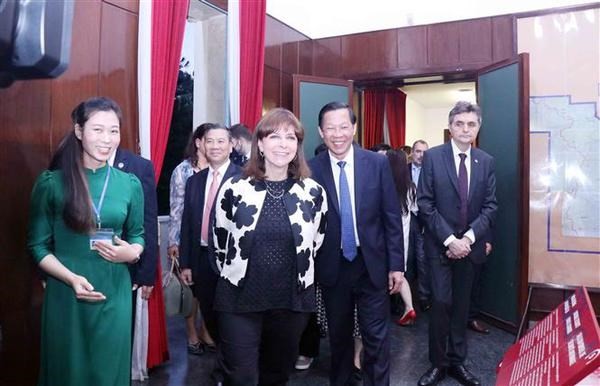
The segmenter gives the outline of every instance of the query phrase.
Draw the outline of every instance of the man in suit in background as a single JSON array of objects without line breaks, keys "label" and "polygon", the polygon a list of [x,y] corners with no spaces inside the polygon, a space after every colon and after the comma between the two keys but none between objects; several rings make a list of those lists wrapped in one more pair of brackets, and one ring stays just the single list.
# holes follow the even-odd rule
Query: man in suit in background
[{"label": "man in suit in background", "polygon": [[429,331],[429,358],[432,366],[419,380],[419,386],[435,385],[448,374],[464,385],[480,385],[480,381],[464,367],[467,351],[466,332],[470,298],[475,264],[480,264],[486,259],[485,248],[486,236],[493,225],[497,209],[494,164],[493,158],[483,151],[471,146],[477,136],[481,123],[481,111],[478,105],[459,101],[449,113],[449,128],[452,138],[450,142],[430,149],[424,154],[418,189],[418,203],[420,216],[425,224],[425,253],[430,262],[433,300]]},{"label": "man in suit in background", "polygon": [[141,182],[144,194],[144,234],[145,246],[138,262],[134,264],[129,265],[129,269],[134,291],[140,289],[142,298],[147,300],[150,296],[155,282],[158,261],[158,215],[155,177],[153,165],[150,161],[127,150],[118,148],[114,155],[112,166],[125,172],[134,174]]},{"label": "man in suit in background", "polygon": [[245,125],[241,124],[236,124],[230,127],[231,137],[232,135],[233,150],[231,153],[230,158],[231,162],[241,167],[245,166],[249,159],[251,150],[252,134],[249,129]]},{"label": "man in suit in background", "polygon": [[404,278],[403,239],[400,209],[388,160],[385,156],[365,150],[352,142],[356,131],[356,118],[349,105],[339,102],[331,102],[323,107],[319,114],[319,132],[328,150],[319,154],[309,162],[315,180],[325,188],[330,209],[324,241],[317,258],[315,271],[317,280],[321,285],[328,320],[331,354],[330,383],[336,386],[347,385],[353,372],[354,342],[352,335],[355,303],[358,308],[358,319],[364,347],[363,374],[364,385],[389,386],[390,347],[389,340],[389,325],[390,315],[389,294],[398,292]]},{"label": "man in suit in background", "polygon": [[215,291],[218,278],[217,268],[213,264],[213,259],[209,259],[208,252],[209,241],[213,219],[214,203],[220,187],[225,180],[240,173],[241,169],[230,161],[229,157],[232,150],[232,139],[229,129],[216,125],[207,130],[204,135],[205,154],[210,166],[195,174],[188,179],[186,185],[180,237],[180,263],[182,270],[182,278],[189,285],[196,283],[194,287],[194,295],[198,299],[207,330],[215,342],[218,340],[217,322],[213,306]]},{"label": "man in suit in background", "polygon": [[[424,252],[423,225],[417,216],[411,216],[411,239],[415,256],[418,282],[418,292],[420,308],[424,311],[430,310],[431,304],[431,295],[430,272],[429,265]],[[418,182],[422,167],[423,154],[429,149],[428,145],[426,141],[420,139],[415,141],[412,147],[412,162],[408,163],[409,172],[413,183],[418,189]]]}]

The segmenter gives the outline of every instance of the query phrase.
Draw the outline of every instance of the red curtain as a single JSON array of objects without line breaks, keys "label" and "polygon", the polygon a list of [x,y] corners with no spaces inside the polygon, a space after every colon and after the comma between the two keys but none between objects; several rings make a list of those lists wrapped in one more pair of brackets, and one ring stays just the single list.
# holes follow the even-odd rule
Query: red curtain
[{"label": "red curtain", "polygon": [[396,149],[405,144],[406,124],[406,94],[396,88],[392,90],[388,90],[385,97],[386,113],[389,131],[390,144],[392,148]]},{"label": "red curtain", "polygon": [[365,149],[369,149],[375,145],[383,142],[383,130],[385,102],[385,91],[381,90],[365,90],[363,95],[364,99],[364,111],[363,146]]},{"label": "red curtain", "polygon": [[189,5],[189,0],[174,1],[170,0],[153,0],[152,5],[152,43],[151,66],[151,158],[154,164],[156,182],[160,178],[171,122],[177,80],[186,19]]},{"label": "red curtain", "polygon": [[240,19],[240,122],[247,126],[253,131],[262,114],[263,85],[264,71],[265,17],[266,19],[266,0],[254,0],[252,1],[240,1],[239,5]]},{"label": "red curtain", "polygon": [[159,365],[169,359],[168,344],[168,339],[166,329],[166,321],[164,301],[162,287],[162,269],[159,255],[157,270],[154,287],[148,302],[148,341],[147,364],[147,368],[152,368]]},{"label": "red curtain", "polygon": [[[173,1],[169,0],[153,0],[152,6],[151,101],[151,118],[150,122],[151,148],[151,158],[154,163],[156,183],[160,177],[161,171],[169,133],[173,107],[186,19],[190,0]],[[154,289],[148,303],[148,344],[147,367],[152,368],[169,359],[164,304],[162,290],[160,258],[154,285]]]}]

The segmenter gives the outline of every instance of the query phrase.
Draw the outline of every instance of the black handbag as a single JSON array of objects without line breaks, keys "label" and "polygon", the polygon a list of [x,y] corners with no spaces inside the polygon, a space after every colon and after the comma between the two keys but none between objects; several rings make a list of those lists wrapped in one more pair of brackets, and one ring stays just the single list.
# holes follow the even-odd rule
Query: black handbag
[{"label": "black handbag", "polygon": [[192,307],[193,303],[193,294],[191,288],[180,279],[179,275],[181,270],[177,259],[171,259],[171,269],[164,273],[162,279],[162,285],[165,308],[165,312],[167,316],[181,315],[182,316],[187,317],[191,315],[193,311]]}]

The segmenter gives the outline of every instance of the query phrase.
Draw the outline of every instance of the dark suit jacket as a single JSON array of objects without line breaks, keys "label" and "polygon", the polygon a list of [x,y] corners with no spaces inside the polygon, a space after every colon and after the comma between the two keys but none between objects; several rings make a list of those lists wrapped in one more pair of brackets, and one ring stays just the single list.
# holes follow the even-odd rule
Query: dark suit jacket
[{"label": "dark suit jacket", "polygon": [[144,233],[145,247],[138,262],[129,266],[132,283],[140,285],[153,286],[155,282],[155,278],[158,260],[158,215],[155,177],[153,165],[150,161],[124,149],[118,149],[114,161],[114,167],[120,170],[136,175],[141,182],[144,194]]},{"label": "dark suit jacket", "polygon": [[[364,261],[372,283],[379,288],[388,285],[388,271],[404,271],[403,236],[401,214],[389,163],[386,157],[380,154],[362,149],[356,143],[353,147],[354,155],[354,183],[356,220],[359,241]],[[315,265],[317,281],[330,287],[336,283],[341,259],[341,224],[339,203],[328,151],[323,151],[309,162],[314,179],[326,189],[328,203],[327,227],[323,244],[318,254]]]},{"label": "dark suit jacket", "polygon": [[[425,153],[418,188],[418,196],[419,216],[425,224],[425,254],[430,258],[438,258],[446,249],[442,243],[452,234],[458,237],[466,230],[460,228],[460,199],[458,189],[458,178],[450,141],[448,143],[430,149]],[[497,209],[497,203],[495,194],[496,184],[493,158],[482,150],[471,147],[471,169],[468,200],[468,228],[473,229],[476,241],[471,247],[470,259],[475,263],[482,263],[485,259],[485,242],[489,235],[494,222]]]},{"label": "dark suit jacket", "polygon": [[[205,203],[205,189],[208,177],[209,168],[206,168],[201,171],[189,177],[186,183],[183,214],[182,215],[179,252],[180,256],[180,264],[182,268],[191,268],[193,276],[197,275],[199,268],[199,264],[201,241],[201,232],[203,216],[203,211]],[[221,181],[220,187],[228,179],[233,176],[241,174],[241,168],[233,163],[231,161]],[[209,226],[209,243],[212,236],[211,227],[214,222],[214,210],[215,201],[210,215],[211,223]],[[212,259],[209,259],[211,263],[211,267],[217,272],[217,268]]]}]

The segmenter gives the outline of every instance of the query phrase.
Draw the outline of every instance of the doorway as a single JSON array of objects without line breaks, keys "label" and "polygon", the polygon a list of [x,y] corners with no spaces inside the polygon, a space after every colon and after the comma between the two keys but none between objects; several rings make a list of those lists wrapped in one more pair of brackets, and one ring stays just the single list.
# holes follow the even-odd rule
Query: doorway
[{"label": "doorway", "polygon": [[[475,82],[445,83],[434,83],[400,86],[400,90],[406,94],[406,124],[405,145],[411,146],[416,140],[424,140],[432,147],[445,143],[448,139],[448,114],[456,102],[461,100],[475,103],[477,99]],[[384,140],[386,135],[384,127]]]}]

